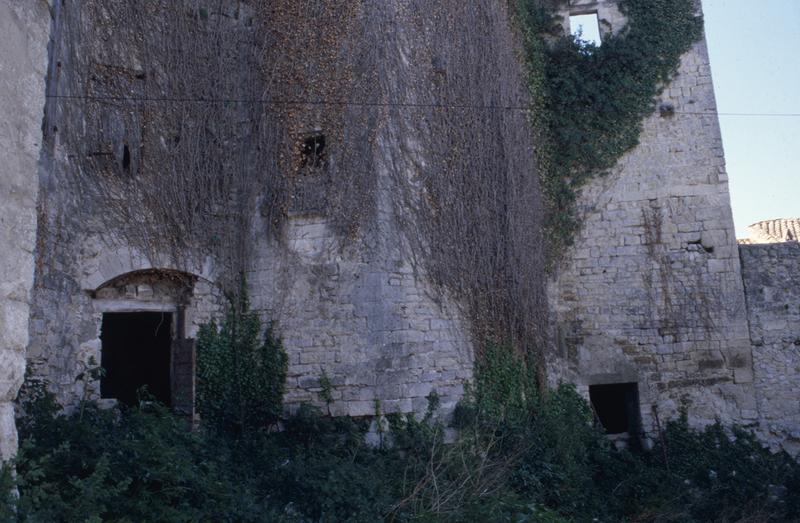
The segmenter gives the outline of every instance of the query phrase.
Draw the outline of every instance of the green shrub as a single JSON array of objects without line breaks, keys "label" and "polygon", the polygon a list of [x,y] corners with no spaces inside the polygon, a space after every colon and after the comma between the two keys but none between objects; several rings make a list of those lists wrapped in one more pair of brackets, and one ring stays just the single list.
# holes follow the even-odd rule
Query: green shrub
[{"label": "green shrub", "polygon": [[511,522],[612,521],[785,521],[800,518],[800,467],[791,457],[766,451],[751,434],[735,427],[730,433],[718,425],[696,432],[682,419],[668,423],[652,452],[617,451],[594,423],[587,403],[568,385],[541,395],[530,365],[503,347],[489,347],[454,418],[460,437],[447,443],[446,426],[435,415],[439,399],[432,393],[427,413],[420,419],[410,414],[388,414],[384,445],[368,446],[365,437],[371,421],[331,417],[310,406],[301,406],[294,415],[283,420],[283,431],[249,430],[259,425],[218,425],[204,421],[195,431],[159,404],[145,401],[138,407],[102,411],[88,402],[70,414],[62,413],[42,382],[25,382],[18,424],[21,441],[15,480],[6,466],[0,484],[7,494],[15,484],[20,496],[0,498],[0,516],[12,521],[127,521],[412,522],[507,521]]},{"label": "green shrub", "polygon": [[197,411],[206,426],[224,432],[240,435],[251,430],[267,429],[282,417],[286,374],[288,366],[288,358],[280,340],[275,336],[271,327],[267,327],[261,340],[262,325],[256,313],[250,311],[246,295],[243,291],[239,297],[231,300],[224,322],[219,328],[214,322],[202,326],[197,338],[197,382],[196,403]]},{"label": "green shrub", "polygon": [[524,360],[508,349],[488,348],[485,359],[476,366],[475,383],[456,410],[455,419],[462,432],[462,442],[471,440],[477,454],[487,456],[500,466],[503,475],[494,482],[503,486],[486,505],[494,508],[513,506],[522,514],[523,507],[530,506],[551,510],[565,518],[580,521],[600,520],[685,521],[783,521],[800,518],[800,465],[787,454],[773,454],[762,446],[751,433],[734,426],[729,433],[718,424],[699,431],[691,429],[684,418],[668,422],[653,451],[631,452],[614,448],[593,419],[589,407],[571,386],[563,385],[543,396],[538,394],[534,374]]},{"label": "green shrub", "polygon": [[41,383],[33,385],[34,391],[24,399],[21,406],[25,413],[18,423],[21,444],[16,462],[19,497],[16,508],[20,521],[145,521],[256,520],[256,514],[270,512],[257,501],[260,497],[234,479],[226,459],[225,446],[213,446],[199,433],[189,432],[185,421],[175,417],[164,407],[154,403],[142,408],[115,410],[100,410],[90,403],[70,415],[54,415],[57,405]]},{"label": "green shrub", "polygon": [[[699,431],[692,430],[684,417],[667,424],[663,439],[646,459],[648,466],[664,471],[666,485],[660,485],[659,491],[668,489],[679,496],[679,504],[688,516],[695,521],[721,520],[734,521],[742,520],[783,521],[800,517],[795,502],[800,491],[796,482],[800,475],[800,467],[791,457],[783,453],[772,453],[759,442],[753,434],[737,426],[727,430],[718,423]],[[775,492],[784,492],[776,497]]]}]

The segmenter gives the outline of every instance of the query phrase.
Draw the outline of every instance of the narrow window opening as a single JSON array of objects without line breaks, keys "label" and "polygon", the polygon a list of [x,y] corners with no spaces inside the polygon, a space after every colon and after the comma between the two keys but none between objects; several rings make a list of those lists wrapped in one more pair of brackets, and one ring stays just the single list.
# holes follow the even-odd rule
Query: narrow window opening
[{"label": "narrow window opening", "polygon": [[317,133],[305,138],[302,143],[300,148],[301,158],[301,166],[304,167],[308,166],[317,168],[324,166],[325,156],[325,149],[326,143],[325,134]]},{"label": "narrow window opening", "polygon": [[570,24],[571,34],[584,45],[590,44],[594,46],[598,47],[602,44],[598,14],[596,13],[580,14],[570,16]]},{"label": "narrow window opening", "polygon": [[165,405],[171,405],[170,391],[171,340],[172,314],[157,312],[139,312],[135,313],[103,313],[101,337],[101,364],[106,373],[101,379],[101,398],[114,398],[127,405],[135,405],[138,399],[137,393],[141,387],[146,386],[147,392]]},{"label": "narrow window opening", "polygon": [[129,148],[127,144],[125,144],[123,148],[122,167],[127,171],[130,169],[131,157]]},{"label": "narrow window opening", "polygon": [[593,408],[601,424],[608,434],[621,434],[625,433],[634,434],[639,433],[640,422],[638,383],[620,383],[618,384],[594,385],[589,387],[590,400]]}]

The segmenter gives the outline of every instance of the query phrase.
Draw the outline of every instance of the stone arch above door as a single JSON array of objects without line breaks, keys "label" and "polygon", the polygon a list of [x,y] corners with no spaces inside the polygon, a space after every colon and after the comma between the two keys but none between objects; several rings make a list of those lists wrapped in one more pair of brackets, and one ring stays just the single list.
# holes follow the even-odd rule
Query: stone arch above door
[{"label": "stone arch above door", "polygon": [[206,260],[203,264],[190,272],[169,268],[169,263],[155,264],[149,259],[138,251],[127,247],[106,247],[98,250],[97,255],[90,259],[85,261],[80,279],[80,285],[83,290],[92,292],[125,275],[142,271],[152,270],[171,271],[193,276],[211,283],[215,281],[213,274],[213,265],[210,260]]},{"label": "stone arch above door", "polygon": [[[87,289],[91,304],[92,315],[98,337],[82,345],[78,355],[79,361],[85,362],[93,360],[105,366],[109,363],[107,351],[112,350],[108,345],[110,338],[104,330],[111,325],[119,326],[129,321],[131,325],[156,313],[163,314],[169,333],[168,346],[164,349],[170,352],[165,364],[169,366],[169,395],[160,398],[181,413],[191,416],[193,412],[194,384],[194,337],[201,324],[209,321],[219,314],[221,307],[220,295],[214,283],[199,275],[173,269],[146,267],[114,275],[94,288]],[[93,391],[92,397],[99,399],[115,397],[104,392],[115,389],[100,381],[89,386]],[[119,340],[118,332],[113,338]]]},{"label": "stone arch above door", "polygon": [[95,312],[153,311],[173,311],[182,306],[188,306],[193,296],[195,287],[199,277],[192,274],[176,270],[151,268],[132,271],[113,278],[91,291]]}]

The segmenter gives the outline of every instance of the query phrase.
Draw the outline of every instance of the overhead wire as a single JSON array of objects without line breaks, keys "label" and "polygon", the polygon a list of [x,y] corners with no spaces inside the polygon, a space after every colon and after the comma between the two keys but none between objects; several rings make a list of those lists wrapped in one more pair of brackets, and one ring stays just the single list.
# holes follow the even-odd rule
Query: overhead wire
[{"label": "overhead wire", "polygon": [[[487,105],[402,102],[358,101],[340,100],[290,100],[268,99],[207,98],[173,97],[135,97],[113,96],[73,95],[47,95],[46,99],[97,101],[143,103],[147,102],[156,103],[200,103],[213,104],[226,103],[286,106],[296,105],[366,107],[409,108],[436,109],[512,110],[532,110],[532,107],[525,105]],[[760,113],[700,111],[680,111],[676,110],[670,114],[710,116],[743,117],[800,117],[800,113]]]}]

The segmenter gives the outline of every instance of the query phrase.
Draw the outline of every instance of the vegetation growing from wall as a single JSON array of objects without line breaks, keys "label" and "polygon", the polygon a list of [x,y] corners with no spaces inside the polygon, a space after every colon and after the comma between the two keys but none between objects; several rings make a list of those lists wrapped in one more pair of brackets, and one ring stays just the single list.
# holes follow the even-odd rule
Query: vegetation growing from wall
[{"label": "vegetation growing from wall", "polygon": [[517,18],[522,31],[528,65],[528,80],[534,102],[533,118],[535,122],[539,172],[548,208],[547,225],[551,256],[556,256],[568,245],[579,225],[574,202],[580,190],[591,178],[607,173],[627,151],[638,145],[643,120],[654,112],[655,98],[675,74],[681,58],[702,35],[703,24],[693,0],[620,0],[618,6],[628,20],[627,26],[616,34],[605,37],[599,47],[572,36],[563,36],[563,29],[543,0],[515,0]]},{"label": "vegetation growing from wall", "polygon": [[238,296],[232,298],[224,322],[218,327],[214,322],[201,326],[197,341],[197,382],[196,403],[197,411],[207,429],[240,437],[248,432],[268,429],[278,421],[283,413],[283,397],[288,366],[288,357],[279,338],[274,335],[271,327],[267,328],[262,337],[262,326],[257,314],[250,310],[246,291],[241,291]]},{"label": "vegetation growing from wall", "polygon": [[[0,504],[0,513],[10,521],[263,521],[275,522],[480,521],[551,522],[588,521],[785,521],[800,518],[800,465],[786,454],[770,454],[746,431],[712,426],[700,432],[688,428],[685,418],[668,424],[652,452],[617,451],[592,422],[589,406],[569,387],[561,387],[544,398],[537,393],[535,373],[508,349],[490,347],[478,368],[474,384],[456,412],[454,423],[461,435],[454,443],[445,443],[444,425],[436,420],[437,397],[431,395],[428,413],[422,419],[400,414],[374,420],[389,429],[378,443],[368,446],[365,437],[370,421],[326,416],[307,405],[283,421],[284,431],[220,431],[212,422],[190,431],[186,422],[156,403],[142,402],[139,407],[104,411],[89,403],[69,414],[62,413],[42,382],[26,383],[18,424],[21,443],[15,480],[6,468],[0,487],[18,486],[19,498],[9,494]],[[277,375],[263,368],[262,377]]]}]

